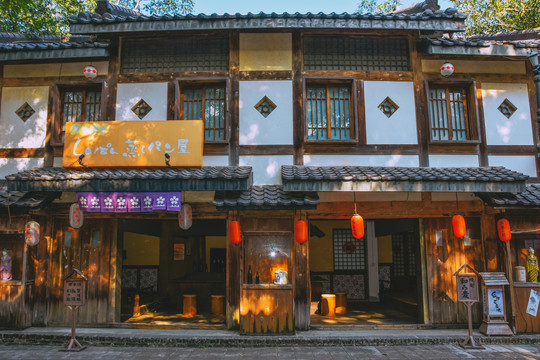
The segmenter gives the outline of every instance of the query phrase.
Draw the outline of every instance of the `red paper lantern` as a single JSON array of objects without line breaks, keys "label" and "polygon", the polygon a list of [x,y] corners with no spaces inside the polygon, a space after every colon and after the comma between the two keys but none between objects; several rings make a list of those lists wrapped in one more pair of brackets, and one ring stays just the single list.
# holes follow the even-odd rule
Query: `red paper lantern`
[{"label": "red paper lantern", "polygon": [[458,238],[463,238],[466,234],[466,226],[464,217],[461,215],[454,215],[452,219],[452,223],[454,235]]},{"label": "red paper lantern", "polygon": [[511,240],[511,234],[510,225],[508,220],[503,218],[503,219],[498,220],[497,225],[498,235],[500,240],[504,242],[507,242]]},{"label": "red paper lantern", "polygon": [[353,237],[357,239],[360,239],[364,237],[364,222],[363,217],[356,213],[351,217],[351,228]]},{"label": "red paper lantern", "polygon": [[80,228],[83,224],[84,218],[83,212],[81,211],[79,206],[78,203],[73,203],[70,207],[70,211],[69,218],[70,226],[76,229]]},{"label": "red paper lantern", "polygon": [[235,244],[239,244],[242,240],[242,237],[240,225],[239,221],[234,220],[236,221],[232,221],[229,225],[229,231],[230,239],[231,243]]},{"label": "red paper lantern", "polygon": [[301,244],[305,243],[308,239],[308,233],[307,222],[303,220],[300,220],[296,222],[295,227],[295,238],[298,243]]}]

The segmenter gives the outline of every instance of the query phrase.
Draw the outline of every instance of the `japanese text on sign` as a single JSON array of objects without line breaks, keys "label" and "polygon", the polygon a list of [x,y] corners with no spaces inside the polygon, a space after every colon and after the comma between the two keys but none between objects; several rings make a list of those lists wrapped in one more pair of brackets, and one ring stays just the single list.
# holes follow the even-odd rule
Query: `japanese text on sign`
[{"label": "japanese text on sign", "polygon": [[458,275],[457,278],[458,297],[458,301],[474,301],[474,302],[478,301],[478,294],[477,277],[473,275]]},{"label": "japanese text on sign", "polygon": [[[190,120],[188,121],[122,121],[100,122],[67,122],[66,127],[63,163],[63,167],[138,167],[164,167],[168,166],[187,167],[202,167],[203,134],[204,126],[202,120]],[[82,165],[78,163],[81,158]]]},{"label": "japanese text on sign", "polygon": [[69,306],[75,306],[84,305],[85,301],[85,285],[83,281],[65,281],[64,286],[64,305]]},{"label": "japanese text on sign", "polygon": [[488,294],[489,312],[489,316],[504,316],[504,307],[503,292],[502,288],[489,288],[486,290]]}]

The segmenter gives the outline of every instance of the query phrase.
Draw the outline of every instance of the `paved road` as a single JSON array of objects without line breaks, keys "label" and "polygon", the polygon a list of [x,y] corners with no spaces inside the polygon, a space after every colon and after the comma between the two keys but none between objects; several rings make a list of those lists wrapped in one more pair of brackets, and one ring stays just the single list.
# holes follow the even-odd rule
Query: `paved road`
[{"label": "paved road", "polygon": [[161,347],[157,348],[143,347],[89,347],[81,352],[75,353],[58,352],[59,346],[42,346],[0,345],[0,359],[42,360],[81,359],[95,360],[106,359],[122,360],[157,359],[254,359],[258,360],[285,359],[325,360],[336,359],[433,359],[441,360],[452,359],[540,359],[540,345],[531,346],[527,345],[488,345],[485,350],[463,350],[459,346],[449,345],[417,346],[376,346],[354,347],[335,346],[329,347],[270,347],[248,348],[191,348]]}]

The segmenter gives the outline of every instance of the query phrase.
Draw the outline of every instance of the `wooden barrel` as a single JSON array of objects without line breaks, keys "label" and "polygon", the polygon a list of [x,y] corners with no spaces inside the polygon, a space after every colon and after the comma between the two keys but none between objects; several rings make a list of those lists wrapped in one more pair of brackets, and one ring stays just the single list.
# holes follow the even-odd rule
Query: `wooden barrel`
[{"label": "wooden barrel", "polygon": [[334,294],[322,294],[321,297],[322,297],[321,302],[321,314],[325,316],[335,316],[336,295]]},{"label": "wooden barrel", "polygon": [[347,310],[347,294],[342,292],[340,293],[336,293],[336,311],[335,309],[336,314],[345,314]]},{"label": "wooden barrel", "polygon": [[211,312],[213,315],[220,316],[224,316],[225,314],[225,299],[224,295],[211,295]]},{"label": "wooden barrel", "polygon": [[183,315],[186,316],[194,316],[197,314],[197,310],[196,295],[192,294],[184,294],[183,297]]}]

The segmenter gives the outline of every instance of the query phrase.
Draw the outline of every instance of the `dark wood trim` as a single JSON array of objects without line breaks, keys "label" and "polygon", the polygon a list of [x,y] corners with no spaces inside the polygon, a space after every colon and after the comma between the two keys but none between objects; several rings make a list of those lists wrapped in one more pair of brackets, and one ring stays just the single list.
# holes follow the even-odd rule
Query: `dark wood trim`
[{"label": "dark wood trim", "polygon": [[4,148],[0,150],[0,158],[40,158],[44,157],[46,153],[45,148]]},{"label": "dark wood trim", "polygon": [[101,119],[111,121],[116,120],[117,87],[118,85],[118,75],[120,70],[121,48],[121,39],[117,38],[112,39],[109,47],[110,49],[110,56],[108,73],[105,91],[105,112],[103,118]]},{"label": "dark wood trim", "polygon": [[356,134],[359,144],[367,144],[367,135],[366,118],[365,95],[365,84],[364,80],[357,80],[354,87],[355,89],[355,96],[354,101],[356,112],[355,118],[356,120],[356,124],[355,128]]},{"label": "dark wood trim", "polygon": [[172,79],[181,78],[205,78],[226,77],[230,74],[226,71],[196,71],[191,72],[180,72],[158,73],[141,73],[119,74],[118,77],[118,83],[133,83],[156,82],[167,82]]},{"label": "dark wood trim", "polygon": [[486,149],[487,145],[486,134],[485,122],[485,118],[483,108],[483,101],[481,83],[475,82],[473,85],[473,89],[476,94],[475,109],[474,107],[476,117],[477,117],[479,126],[478,131],[478,135],[481,142],[479,146],[479,166],[488,166],[488,158]]},{"label": "dark wood trim", "polygon": [[229,144],[227,143],[204,143],[203,155],[207,156],[210,155],[228,155],[229,153]]},{"label": "dark wood trim", "polygon": [[[466,81],[472,79],[478,82],[483,82],[516,83],[520,82],[525,83],[529,81],[529,75],[509,74],[489,74],[467,73],[454,73],[449,80],[462,81],[460,80]],[[424,77],[430,81],[435,81],[441,79],[441,75],[438,73],[424,73]]]},{"label": "dark wood trim", "polygon": [[52,140],[54,135],[53,131],[54,114],[53,109],[54,99],[55,101],[53,87],[49,87],[48,101],[47,118],[45,145],[44,163],[44,167],[52,167],[54,164],[54,149],[52,145]]},{"label": "dark wood trim", "polygon": [[478,142],[473,143],[465,142],[461,143],[454,142],[450,143],[443,143],[439,144],[435,143],[429,143],[429,155],[440,154],[461,154],[478,155],[480,151],[479,149],[480,145]]},{"label": "dark wood trim", "polygon": [[239,77],[240,81],[259,80],[293,80],[293,71],[239,71]]},{"label": "dark wood trim", "polygon": [[318,77],[351,77],[360,79],[368,81],[370,80],[375,81],[413,81],[413,72],[389,71],[373,71],[331,70],[304,70],[302,73],[304,76],[313,78]]},{"label": "dark wood trim", "polygon": [[292,35],[293,57],[292,61],[293,75],[293,134],[294,158],[293,163],[296,165],[304,165],[304,131],[305,119],[303,109],[304,100],[302,75],[303,63],[303,38],[300,30],[295,30]]},{"label": "dark wood trim", "polygon": [[429,162],[428,147],[428,141],[430,137],[429,130],[429,121],[427,101],[426,83],[423,76],[421,60],[418,53],[417,44],[418,40],[417,36],[409,36],[409,42],[413,80],[416,115],[417,136],[419,156],[419,166],[428,166]]},{"label": "dark wood trim", "polygon": [[168,81],[167,86],[167,120],[178,120],[178,117],[176,117],[176,102],[177,104],[176,98],[177,100],[176,91],[176,81]]},{"label": "dark wood trim", "polygon": [[294,155],[295,151],[294,145],[241,145],[239,150],[240,154],[244,156],[249,155]]},{"label": "dark wood trim", "polygon": [[537,149],[536,145],[487,145],[485,150],[487,154],[492,155],[537,155]]},{"label": "dark wood trim", "polygon": [[[536,89],[537,91],[536,85],[534,81],[534,74],[533,70],[532,65],[528,60],[526,63],[526,69],[528,76],[528,80],[527,84],[530,108],[532,131],[533,129],[533,143],[536,149],[536,153],[538,153],[538,148],[539,140],[538,133],[539,135],[538,120],[538,114],[537,116],[538,107]],[[538,156],[536,158],[536,171],[537,175],[536,178],[540,180],[540,166]]]},{"label": "dark wood trim", "polygon": [[420,155],[420,149],[418,145],[388,145],[384,144],[380,145],[371,145],[337,144],[333,143],[331,144],[313,144],[311,143],[304,146],[305,155],[312,155],[316,154],[325,155],[338,154],[347,155],[345,154],[354,155]]},{"label": "dark wood trim", "polygon": [[[41,78],[37,77],[27,78],[6,78],[3,82],[3,86],[10,87],[27,86],[53,86],[55,82],[60,82],[68,84],[71,83],[75,83],[83,81],[89,81],[91,80],[84,80],[82,73],[81,76],[73,76],[51,77],[47,77]],[[93,81],[100,81],[102,82],[106,80],[107,76],[97,76]]]},{"label": "dark wood trim", "polygon": [[229,34],[229,67],[230,89],[229,108],[230,116],[229,127],[230,125],[229,138],[229,166],[235,166],[239,164],[239,55],[240,57],[239,31],[231,31]]}]

